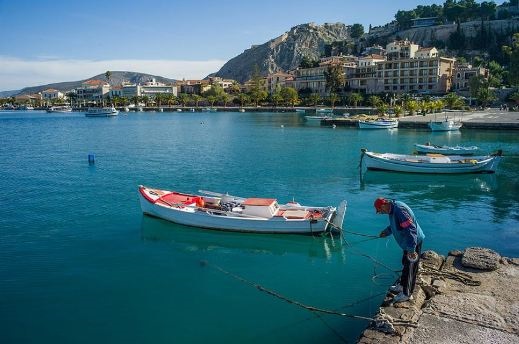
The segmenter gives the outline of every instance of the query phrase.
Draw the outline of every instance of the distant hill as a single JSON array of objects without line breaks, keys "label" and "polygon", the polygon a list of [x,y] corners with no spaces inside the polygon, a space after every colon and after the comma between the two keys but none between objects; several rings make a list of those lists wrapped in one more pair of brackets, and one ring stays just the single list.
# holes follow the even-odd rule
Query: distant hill
[{"label": "distant hill", "polygon": [[242,83],[249,79],[257,66],[261,75],[265,75],[280,71],[287,71],[298,67],[303,57],[307,57],[312,60],[316,60],[324,54],[326,45],[336,41],[350,40],[350,27],[345,24],[341,23],[318,25],[310,23],[296,26],[291,29],[280,36],[260,45],[254,46],[230,60],[217,72],[212,75],[236,80]]},{"label": "distant hill", "polygon": [[0,91],[0,98],[7,98],[15,95],[19,93],[21,91],[19,90],[12,90],[8,91]]},{"label": "distant hill", "polygon": [[[107,81],[104,73],[83,80],[66,82],[48,84],[39,86],[28,87],[18,91],[5,91],[8,92],[16,92],[15,95],[30,94],[38,93],[47,89],[55,89],[65,93],[71,90],[79,87],[85,82],[89,80],[102,80]],[[176,80],[153,75],[135,72],[123,71],[111,71],[110,86],[120,85],[124,81],[132,83],[143,83],[150,80],[150,79],[155,77],[156,81],[168,84],[176,81]]]}]

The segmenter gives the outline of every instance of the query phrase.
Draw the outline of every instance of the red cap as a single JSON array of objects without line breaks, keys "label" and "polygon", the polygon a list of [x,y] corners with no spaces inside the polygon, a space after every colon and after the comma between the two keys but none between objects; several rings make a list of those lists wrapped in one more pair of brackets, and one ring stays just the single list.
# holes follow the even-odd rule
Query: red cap
[{"label": "red cap", "polygon": [[381,197],[377,198],[374,202],[374,206],[378,211],[381,207],[381,206],[387,203],[387,200]]}]

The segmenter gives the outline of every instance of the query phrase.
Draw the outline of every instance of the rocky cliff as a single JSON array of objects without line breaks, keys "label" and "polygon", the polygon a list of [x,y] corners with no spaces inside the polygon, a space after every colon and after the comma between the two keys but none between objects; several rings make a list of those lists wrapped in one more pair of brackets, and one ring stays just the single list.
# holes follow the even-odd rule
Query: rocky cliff
[{"label": "rocky cliff", "polygon": [[[447,41],[451,35],[457,31],[457,26],[454,22],[450,24],[438,25],[434,26],[413,28],[405,30],[397,30],[396,25],[387,25],[363,36],[363,41],[370,43],[375,42],[382,44],[401,39],[408,39],[413,42],[426,47],[433,46],[437,43]],[[511,37],[510,33],[519,31],[519,18],[513,18],[511,19],[486,21],[482,23],[481,21],[474,21],[464,22],[460,24],[460,30],[467,39],[476,39],[481,30],[483,24],[485,30],[492,32],[496,35],[506,35]]]},{"label": "rocky cliff", "polygon": [[340,23],[317,25],[312,23],[295,26],[280,36],[260,45],[254,46],[230,60],[214,75],[219,77],[232,79],[242,82],[248,81],[257,66],[261,75],[265,75],[280,71],[287,71],[296,68],[305,56],[311,59],[317,59],[323,54],[325,45],[337,41],[351,40],[349,32],[350,26]]}]

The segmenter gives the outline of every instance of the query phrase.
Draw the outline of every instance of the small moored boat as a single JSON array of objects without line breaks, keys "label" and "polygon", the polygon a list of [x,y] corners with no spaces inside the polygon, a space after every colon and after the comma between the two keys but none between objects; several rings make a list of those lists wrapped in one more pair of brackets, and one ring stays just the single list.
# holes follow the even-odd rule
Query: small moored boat
[{"label": "small moored boat", "polygon": [[367,120],[369,121],[359,120],[358,123],[358,127],[361,129],[389,129],[398,128],[398,120],[386,119],[380,118],[376,120]]},{"label": "small moored boat", "polygon": [[445,120],[441,121],[429,121],[428,125],[432,132],[433,131],[454,131],[458,130],[462,127],[462,123],[459,121],[450,120],[446,116]]},{"label": "small moored boat", "polygon": [[475,146],[458,146],[460,145],[455,146],[437,145],[428,143],[426,144],[416,144],[414,145],[417,152],[422,154],[433,153],[447,155],[471,155],[475,154],[479,152],[479,147]]},{"label": "small moored boat", "polygon": [[119,112],[119,111],[114,108],[116,107],[102,107],[100,108],[88,108],[87,112],[85,114],[86,117],[106,117],[117,116]]},{"label": "small moored boat", "polygon": [[440,154],[416,155],[410,155],[387,153],[379,153],[371,152],[361,149],[361,166],[362,170],[373,170],[403,172],[416,173],[435,173],[446,174],[469,173],[494,173],[498,165],[502,158],[502,151],[500,150],[494,154],[483,156],[447,156]]},{"label": "small moored boat", "polygon": [[139,189],[139,195],[141,208],[144,214],[153,216],[184,225],[225,231],[265,233],[304,234],[316,234],[331,231],[335,228],[341,228],[346,210],[346,201],[342,202],[337,209],[331,206],[325,207],[317,207],[305,206],[292,202],[282,205],[278,204],[277,200],[272,198],[245,198],[199,190],[203,195],[189,194],[146,187],[141,185]]},{"label": "small moored boat", "polygon": [[72,107],[68,105],[63,105],[59,106],[52,106],[46,110],[49,113],[65,113],[72,112]]}]

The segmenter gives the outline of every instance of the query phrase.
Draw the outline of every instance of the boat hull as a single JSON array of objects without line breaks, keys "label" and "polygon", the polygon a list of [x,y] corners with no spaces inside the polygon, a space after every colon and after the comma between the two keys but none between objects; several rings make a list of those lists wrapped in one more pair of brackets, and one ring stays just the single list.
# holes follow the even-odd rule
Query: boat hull
[{"label": "boat hull", "polygon": [[362,168],[366,170],[375,170],[414,173],[449,174],[476,173],[495,173],[502,156],[489,156],[471,157],[469,158],[461,156],[445,157],[437,157],[403,155],[384,153],[363,152],[361,159]]},{"label": "boat hull", "polygon": [[443,121],[441,122],[429,122],[428,125],[432,132],[433,131],[455,131],[459,130],[462,126],[462,123],[457,123],[453,121]]},{"label": "boat hull", "polygon": [[[142,186],[139,191],[140,206],[144,214],[154,216],[172,222],[188,226],[196,227],[214,230],[238,232],[282,234],[319,234],[327,231],[333,227],[341,227],[346,207],[346,203],[340,205],[344,207],[339,214],[339,218],[335,218],[337,213],[334,207],[327,217],[315,220],[303,219],[287,219],[280,217],[265,218],[233,216],[223,211],[201,208],[194,206],[187,206],[183,207],[173,206],[157,203],[153,203],[146,195]],[[333,220],[333,226],[329,225]]]},{"label": "boat hull", "polygon": [[456,146],[452,147],[448,146],[424,145],[420,144],[415,144],[415,148],[418,153],[426,154],[429,153],[449,155],[473,155],[479,152],[479,147],[475,146],[466,146],[468,147]]},{"label": "boat hull", "polygon": [[398,122],[396,121],[359,121],[357,126],[361,129],[391,129],[398,128]]}]

